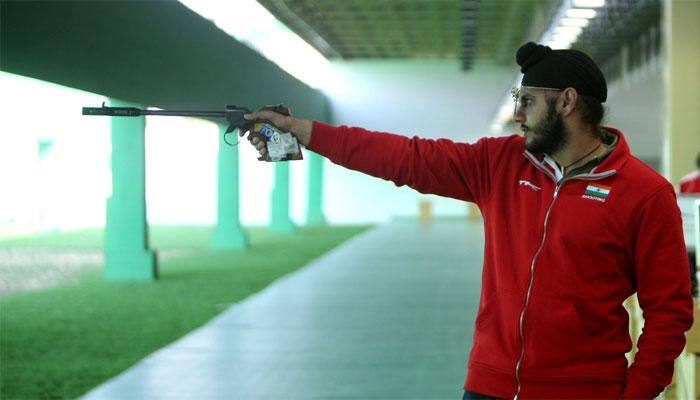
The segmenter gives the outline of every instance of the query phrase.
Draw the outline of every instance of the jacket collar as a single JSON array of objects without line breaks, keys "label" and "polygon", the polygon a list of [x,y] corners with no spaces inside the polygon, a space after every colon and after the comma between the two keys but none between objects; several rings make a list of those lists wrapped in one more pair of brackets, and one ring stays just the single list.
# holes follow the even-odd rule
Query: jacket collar
[{"label": "jacket collar", "polygon": [[603,127],[601,128],[618,137],[618,141],[617,144],[611,153],[604,159],[602,163],[592,169],[591,173],[600,173],[612,170],[619,171],[631,156],[631,154],[629,146],[622,131],[611,127]]},{"label": "jacket collar", "polygon": [[[612,152],[598,165],[592,168],[590,172],[584,174],[580,174],[570,179],[574,179],[595,180],[605,178],[614,175],[624,165],[631,155],[629,147],[622,131],[611,127],[603,127],[601,128],[618,137],[618,141]],[[534,154],[525,149],[523,155],[539,169],[544,172],[556,182],[557,180],[554,173],[544,160],[544,154]]]}]

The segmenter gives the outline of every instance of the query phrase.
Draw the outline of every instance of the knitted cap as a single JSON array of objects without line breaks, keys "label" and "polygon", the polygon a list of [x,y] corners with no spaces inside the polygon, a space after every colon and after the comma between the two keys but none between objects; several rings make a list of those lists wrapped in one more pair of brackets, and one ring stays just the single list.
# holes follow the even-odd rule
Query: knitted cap
[{"label": "knitted cap", "polygon": [[607,86],[605,78],[602,72],[591,58],[581,51],[569,49],[565,50],[552,50],[550,47],[529,42],[517,49],[516,60],[524,75],[521,84],[522,86],[541,87],[564,89],[568,87],[573,87],[582,95],[590,95],[604,103],[607,98]]}]

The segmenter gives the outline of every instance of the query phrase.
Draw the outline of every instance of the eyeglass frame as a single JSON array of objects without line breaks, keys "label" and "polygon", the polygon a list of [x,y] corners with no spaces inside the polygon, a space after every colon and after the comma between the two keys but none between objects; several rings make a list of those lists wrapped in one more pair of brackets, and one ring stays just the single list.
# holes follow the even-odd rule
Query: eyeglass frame
[{"label": "eyeglass frame", "polygon": [[513,117],[513,121],[515,121],[516,115],[518,111],[519,98],[520,92],[522,88],[541,90],[550,91],[564,91],[564,89],[556,88],[543,87],[529,86],[521,86],[519,87],[511,87],[510,93],[514,102]]}]

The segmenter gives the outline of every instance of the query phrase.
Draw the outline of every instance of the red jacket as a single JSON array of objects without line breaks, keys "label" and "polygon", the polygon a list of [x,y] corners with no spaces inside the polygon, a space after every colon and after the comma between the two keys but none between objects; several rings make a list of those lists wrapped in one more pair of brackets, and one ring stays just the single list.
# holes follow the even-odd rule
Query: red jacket
[{"label": "red jacket", "polygon": [[[347,127],[334,127],[315,121],[309,149],[329,158],[334,163],[394,182],[398,186],[407,185],[422,193],[430,193],[477,203],[483,215],[486,239],[481,299],[464,389],[498,397],[514,397],[520,384],[519,398],[653,398],[672,380],[673,362],[685,346],[684,332],[693,324],[687,258],[680,215],[672,185],[632,155],[621,131],[606,128],[620,139],[611,154],[590,173],[565,180],[560,186],[541,158],[525,151],[523,137],[484,138],[473,144],[408,137]],[[622,302],[636,291],[646,323],[634,363],[629,368],[625,355],[631,348],[628,317]]]},{"label": "red jacket", "polygon": [[700,194],[700,170],[698,170],[681,178],[680,183],[680,188],[679,192],[682,194]]}]

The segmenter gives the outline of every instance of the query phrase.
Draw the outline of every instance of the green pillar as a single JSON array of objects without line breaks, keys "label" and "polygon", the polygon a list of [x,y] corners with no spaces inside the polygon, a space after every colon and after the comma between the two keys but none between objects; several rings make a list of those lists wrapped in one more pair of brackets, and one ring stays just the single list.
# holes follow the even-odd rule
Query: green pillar
[{"label": "green pillar", "polygon": [[[112,194],[107,203],[107,214],[105,232],[105,268],[104,275],[107,280],[132,280],[151,281],[157,277],[155,254],[148,249],[148,234],[146,218],[145,185],[145,117],[112,117],[111,122],[111,137],[112,149],[111,158],[112,180]],[[111,99],[110,106],[123,107],[135,107],[144,108],[139,105]]]},{"label": "green pillar", "polygon": [[[212,242],[213,249],[230,250],[239,250],[247,248],[248,243],[246,234],[241,228],[239,217],[239,147],[226,144],[222,138],[227,126],[219,125],[220,134],[219,139],[218,165],[217,223]],[[231,140],[235,140],[235,134],[230,134]]]},{"label": "green pillar", "polygon": [[288,232],[294,231],[295,227],[291,220],[289,215],[290,205],[290,201],[289,162],[275,162],[275,171],[274,186],[272,196],[272,219],[270,228],[275,231]]},{"label": "green pillar", "polygon": [[323,157],[313,152],[306,152],[309,156],[308,190],[307,225],[325,225],[325,220],[323,213],[322,201],[323,193]]}]

